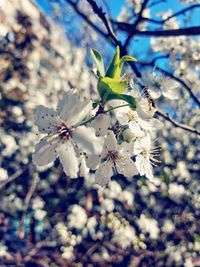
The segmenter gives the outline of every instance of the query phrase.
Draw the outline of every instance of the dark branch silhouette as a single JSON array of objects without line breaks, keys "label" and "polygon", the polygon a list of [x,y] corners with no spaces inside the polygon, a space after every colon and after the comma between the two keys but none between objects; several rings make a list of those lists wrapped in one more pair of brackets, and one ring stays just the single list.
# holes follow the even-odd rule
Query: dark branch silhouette
[{"label": "dark branch silhouette", "polygon": [[122,22],[116,22],[116,26],[117,25],[119,30],[129,33],[130,33],[133,35],[135,35],[156,37],[179,36],[183,36],[181,35],[187,36],[194,35],[192,36],[199,35],[200,35],[200,26],[197,26],[185,28],[176,29],[162,30],[152,30],[154,31],[148,30],[142,31],[135,29],[134,24],[130,24]]},{"label": "dark branch silhouette", "polygon": [[158,109],[157,108],[156,114],[157,114],[162,117],[166,120],[170,122],[173,126],[177,127],[195,134],[200,135],[200,131],[199,131],[192,127],[178,122],[175,120],[170,116],[168,115],[170,114],[165,114],[165,113]]},{"label": "dark branch silhouette", "polygon": [[182,15],[184,15],[187,11],[191,11],[193,9],[200,8],[200,4],[196,4],[192,5],[179,11],[174,13],[166,18],[167,19],[159,20],[154,19],[143,17],[142,18],[142,19],[156,24],[162,24],[166,22],[172,18]]},{"label": "dark branch silhouette", "polygon": [[[119,45],[122,55],[128,54],[126,46],[121,43],[117,38],[116,34],[114,33],[111,25],[105,13],[102,8],[98,6],[94,0],[85,0],[90,4],[92,9],[96,15],[100,18],[104,26],[107,30],[107,33],[104,32],[91,21],[89,19],[83,12],[78,9],[77,4],[70,0],[65,0],[65,2],[70,4],[70,5],[79,16],[90,25],[93,30],[94,30],[103,37],[114,46]],[[200,27],[192,27],[183,29],[179,29],[156,31],[140,31],[135,29],[135,24],[131,25],[127,23],[120,23],[116,23],[121,26],[124,30],[133,36],[133,35],[150,36],[162,36],[166,37],[169,36],[192,35],[200,35]],[[181,124],[175,120],[171,118],[168,114],[166,114],[159,110],[157,114],[172,123],[174,126],[193,133],[200,135],[199,131],[185,124]],[[156,68],[168,76],[180,83],[187,91],[195,102],[200,106],[200,103],[197,97],[195,96],[190,88],[184,81],[170,73],[158,67]],[[148,2],[148,0],[144,0],[144,1],[137,19],[136,22],[137,26],[142,19],[142,13]],[[134,63],[130,62],[130,65],[137,77],[142,77],[140,72]],[[143,62],[137,62],[141,65],[149,65],[154,66],[154,62],[147,63]],[[132,32],[130,29],[133,25]],[[124,43],[127,45],[127,41]]]}]

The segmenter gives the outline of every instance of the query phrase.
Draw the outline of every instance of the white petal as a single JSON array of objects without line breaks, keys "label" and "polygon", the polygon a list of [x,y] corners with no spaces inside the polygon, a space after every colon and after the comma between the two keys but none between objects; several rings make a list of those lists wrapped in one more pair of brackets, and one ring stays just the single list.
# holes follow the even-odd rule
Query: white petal
[{"label": "white petal", "polygon": [[151,104],[148,103],[147,99],[142,98],[141,102],[139,103],[138,104],[136,109],[137,113],[141,119],[147,120],[153,117],[153,116],[155,112],[155,108],[151,107]]},{"label": "white petal", "polygon": [[156,179],[154,179],[153,173],[153,169],[150,163],[147,165],[146,164],[145,173],[146,177],[153,183],[155,182],[156,184]]},{"label": "white petal", "polygon": [[134,144],[134,154],[137,155],[141,153],[145,148],[146,151],[150,151],[151,147],[151,139],[149,134],[145,134],[147,135],[141,138],[136,139],[135,143]]},{"label": "white petal", "polygon": [[110,116],[107,114],[100,114],[91,122],[91,126],[95,128],[96,129],[96,133],[99,137],[99,135],[102,136],[106,135],[107,131],[108,127],[109,128],[111,121]]},{"label": "white petal", "polygon": [[72,144],[72,143],[68,141],[69,142],[67,142],[63,144],[57,149],[59,157],[63,167],[64,171],[66,175],[71,177],[72,178],[77,178],[77,174],[79,169],[78,166],[78,160]]},{"label": "white petal", "polygon": [[141,176],[145,175],[145,169],[146,163],[147,163],[145,158],[141,155],[139,155],[136,157],[136,161],[135,164],[139,173]]},{"label": "white petal", "polygon": [[122,100],[112,100],[107,103],[108,108],[113,107],[122,106],[120,105],[128,104],[124,101]]},{"label": "white petal", "polygon": [[86,163],[87,167],[93,170],[95,170],[98,166],[100,163],[101,156],[99,155],[87,155],[86,158]]},{"label": "white petal", "polygon": [[85,158],[83,158],[81,159],[80,170],[79,174],[80,176],[86,178],[84,177],[88,177],[89,172],[89,168],[87,167]]},{"label": "white petal", "polygon": [[139,118],[138,117],[138,122],[142,129],[149,130],[151,130],[151,121],[153,120],[149,119],[146,119],[146,120]]},{"label": "white petal", "polygon": [[155,86],[151,86],[153,87],[150,87],[150,94],[153,99],[158,99],[161,95],[161,90]]},{"label": "white petal", "polygon": [[143,137],[145,134],[141,129],[140,125],[137,123],[131,123],[130,122],[129,127],[133,133],[134,133],[135,137]]},{"label": "white petal", "polygon": [[140,154],[143,150],[143,146],[141,144],[141,138],[140,138],[136,139],[136,140],[134,144],[134,150],[133,148],[134,155],[136,155]]},{"label": "white petal", "polygon": [[124,131],[123,132],[123,137],[125,141],[130,142],[135,138],[135,136],[132,131],[128,128]]},{"label": "white petal", "polygon": [[120,173],[129,178],[130,178],[138,174],[138,173],[135,163],[130,159],[132,158],[128,158],[124,157],[125,158],[122,158],[116,162],[116,166],[118,173]]},{"label": "white petal", "polygon": [[112,166],[112,162],[110,161],[106,161],[102,163],[101,163],[95,174],[95,182],[103,186],[107,184],[110,180],[110,179],[113,174]]},{"label": "white petal", "polygon": [[133,155],[134,142],[127,142],[126,141],[122,142],[119,146],[118,144],[118,150],[119,150],[121,155],[125,155],[124,154],[130,157]]},{"label": "white petal", "polygon": [[53,143],[47,142],[47,139],[48,137],[41,139],[39,143],[36,144],[35,151],[33,155],[32,160],[35,165],[41,166],[46,165],[55,160],[56,156],[56,148],[58,144],[58,142],[57,140],[54,142]]},{"label": "white petal", "polygon": [[110,151],[117,150],[117,141],[116,139],[113,131],[109,130],[108,132],[107,130],[107,137],[105,138],[104,147],[104,151]]},{"label": "white petal", "polygon": [[58,113],[63,120],[70,126],[74,126],[76,124],[80,122],[87,116],[89,112],[92,108],[92,103],[89,101],[81,101],[78,94],[76,90],[68,90],[64,95],[62,100],[59,101],[57,108]]},{"label": "white petal", "polygon": [[175,89],[167,89],[169,90],[163,89],[162,93],[164,97],[165,97],[171,100],[177,100],[179,97],[178,93],[173,90]]},{"label": "white petal", "polygon": [[150,150],[151,144],[151,138],[149,134],[145,134],[147,135],[141,139],[141,142],[143,146],[144,147],[148,150]]},{"label": "white petal", "polygon": [[161,87],[163,95],[163,96],[172,100],[175,100],[179,98],[179,92],[178,94],[180,87],[179,83],[173,80],[170,80],[166,79],[166,80],[162,82]]},{"label": "white petal", "polygon": [[134,80],[133,82],[133,78],[130,82],[130,84],[133,90],[131,91],[131,95],[136,98],[137,102],[138,101],[140,100],[142,96],[141,97],[141,93],[138,87],[136,86]]},{"label": "white petal", "polygon": [[61,121],[58,116],[56,112],[52,109],[47,108],[41,105],[36,107],[35,118],[36,125],[38,126],[40,132],[45,133],[52,133],[56,132],[57,126],[61,125]]},{"label": "white petal", "polygon": [[123,125],[127,123],[129,119],[128,114],[128,109],[126,113],[124,112],[117,112],[117,109],[115,113],[117,118],[121,125],[122,124]]},{"label": "white petal", "polygon": [[80,126],[74,129],[72,136],[73,140],[77,143],[78,147],[88,154],[100,154],[103,148],[104,138],[102,137],[97,137],[95,134],[95,129],[90,127]]}]

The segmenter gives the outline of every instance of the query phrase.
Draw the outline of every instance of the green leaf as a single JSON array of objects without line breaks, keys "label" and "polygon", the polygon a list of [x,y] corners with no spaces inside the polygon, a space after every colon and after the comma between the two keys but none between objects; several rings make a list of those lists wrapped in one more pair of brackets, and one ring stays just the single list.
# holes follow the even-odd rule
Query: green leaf
[{"label": "green leaf", "polygon": [[125,62],[130,61],[134,62],[138,60],[133,57],[128,55],[126,55],[124,56],[120,59],[120,68],[122,68],[124,63]]},{"label": "green leaf", "polygon": [[121,69],[119,68],[120,58],[120,50],[118,45],[116,48],[116,50],[115,54],[106,72],[106,77],[114,78],[119,80],[120,79],[120,75]]},{"label": "green leaf", "polygon": [[106,101],[106,99],[109,93],[113,93],[112,92],[109,86],[109,85],[103,82],[102,79],[99,79],[97,86],[98,91],[102,101],[104,104]]},{"label": "green leaf", "polygon": [[93,59],[96,65],[98,73],[98,76],[104,77],[105,76],[105,72],[104,63],[101,53],[97,50],[95,49],[91,49],[91,52],[90,50]]},{"label": "green leaf", "polygon": [[120,60],[120,50],[118,45],[116,48],[115,56],[114,54],[114,56],[107,71],[105,76],[108,77],[113,78],[119,80],[120,78],[121,72],[124,62],[130,61],[134,62],[137,61],[134,57],[127,55],[123,56]]},{"label": "green leaf", "polygon": [[126,89],[128,85],[128,82],[126,81],[122,81],[107,77],[104,77],[100,80],[102,80],[102,82],[106,84],[113,92],[118,93],[123,93]]}]

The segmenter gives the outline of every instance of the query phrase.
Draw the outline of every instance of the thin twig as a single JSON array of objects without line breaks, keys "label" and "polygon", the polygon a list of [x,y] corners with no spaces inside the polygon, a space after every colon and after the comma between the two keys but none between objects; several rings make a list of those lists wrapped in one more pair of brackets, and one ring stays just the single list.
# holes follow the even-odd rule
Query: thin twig
[{"label": "thin twig", "polygon": [[[105,38],[105,39],[113,44],[114,46],[119,45],[122,55],[128,54],[127,53],[126,47],[125,47],[117,40],[116,39],[114,34],[110,35],[110,33],[107,34],[101,31],[93,22],[89,21],[89,22],[87,17],[79,10],[77,8],[76,4],[75,4],[70,0],[64,0],[67,2],[71,5],[74,9],[84,20],[89,23],[90,26]],[[192,28],[180,29],[173,30],[157,31],[157,35],[158,36],[170,36],[170,34],[177,34],[173,36],[184,34],[182,35],[187,35],[189,31],[194,31],[196,28],[199,32],[200,35],[200,27],[190,27]],[[157,112],[158,115],[163,117],[169,121],[176,127],[178,127],[187,131],[199,134],[199,132],[195,129],[191,127],[186,125],[180,124],[166,114],[160,111],[161,112]],[[185,83],[185,82],[164,70],[160,69],[162,68],[157,67],[157,69],[159,69],[164,73],[175,80],[182,84],[183,86],[198,105],[200,105],[200,103],[196,96],[195,96],[191,90]],[[110,32],[109,27],[105,14],[96,4],[94,9],[93,7],[93,10],[99,17],[105,25],[108,31]],[[141,73],[140,73],[135,65],[131,61],[130,64],[132,69],[135,73],[137,77],[141,77]],[[137,33],[141,35],[145,35],[146,32],[148,36],[152,34],[152,37],[156,32],[156,31],[147,31],[141,32],[137,30]],[[124,23],[118,23],[118,24],[127,26],[130,27],[130,24]],[[90,4],[95,1],[91,0],[87,0]],[[111,41],[113,37],[113,39],[112,43]]]},{"label": "thin twig", "polygon": [[[142,20],[142,15],[147,5],[149,0],[144,0],[141,7],[140,11],[136,20],[134,24],[133,23],[133,28],[136,30],[138,26]],[[132,36],[133,38],[133,34],[131,33],[129,33],[124,45],[125,49],[129,44],[130,43]]]},{"label": "thin twig", "polygon": [[25,170],[26,169],[22,169],[15,172],[15,173],[10,176],[7,180],[0,183],[0,190],[4,187],[9,183],[13,181],[19,177],[20,177],[20,176]]},{"label": "thin twig", "polygon": [[154,1],[147,7],[150,8],[163,2],[166,2],[166,0],[156,0],[158,1]]},{"label": "thin twig", "polygon": [[110,36],[107,34],[98,27],[90,20],[89,20],[88,16],[86,16],[83,12],[82,13],[79,9],[76,3],[75,3],[71,0],[65,0],[65,2],[67,2],[74,10],[89,26],[92,26],[90,27],[102,36],[107,39]]},{"label": "thin twig", "polygon": [[200,107],[200,101],[195,95],[192,91],[190,87],[181,79],[178,77],[177,77],[169,72],[165,70],[160,67],[156,67],[156,69],[160,70],[163,73],[169,77],[175,80],[181,84],[186,90],[190,96],[199,107]]},{"label": "thin twig", "polygon": [[[118,40],[111,27],[110,23],[107,18],[105,14],[102,9],[103,8],[98,7],[94,0],[87,0],[88,2],[91,6],[94,12],[102,21],[108,32],[108,36],[109,36],[106,40],[110,42],[115,46],[117,46],[117,44],[120,48],[121,56],[123,56],[127,54],[127,51],[125,46]],[[132,69],[138,77],[141,77],[141,75],[136,66],[133,62],[128,63],[130,64]]]},{"label": "thin twig", "polygon": [[[157,70],[169,77],[181,84],[186,90],[195,103],[200,107],[200,100],[195,95],[192,91],[190,87],[180,78],[176,76],[168,71],[165,70],[160,67],[156,66],[156,70]],[[154,67],[155,61],[155,60],[150,61],[152,62],[144,62],[138,61],[137,63],[142,65],[145,66],[150,66]]]},{"label": "thin twig", "polygon": [[186,131],[188,131],[195,134],[200,135],[200,131],[199,131],[192,127],[181,123],[179,123],[175,120],[168,115],[170,114],[165,114],[165,113],[158,109],[157,108],[156,113],[160,116],[164,118],[164,119],[168,121],[173,125],[178,128],[180,128]]},{"label": "thin twig", "polygon": [[29,190],[26,195],[24,202],[24,206],[22,215],[20,223],[19,232],[19,236],[22,240],[23,239],[25,234],[24,229],[24,222],[26,215],[27,209],[28,211],[29,204],[34,193],[36,189],[39,179],[37,176],[35,176],[29,189]]},{"label": "thin twig", "polygon": [[102,21],[107,30],[107,32],[109,36],[113,41],[115,45],[120,45],[121,43],[117,38],[114,32],[110,23],[110,22],[106,16],[106,14],[101,7],[98,6],[94,0],[87,0],[87,2],[91,5],[92,9],[97,16],[98,14],[98,16]]},{"label": "thin twig", "polygon": [[176,12],[173,14],[162,20],[150,19],[151,18],[142,17],[142,19],[150,22],[158,24],[162,24],[171,19],[172,18],[176,17],[180,15],[182,15],[188,11],[192,10],[193,9],[199,8],[200,6],[200,4],[196,4],[192,5],[177,12]]}]

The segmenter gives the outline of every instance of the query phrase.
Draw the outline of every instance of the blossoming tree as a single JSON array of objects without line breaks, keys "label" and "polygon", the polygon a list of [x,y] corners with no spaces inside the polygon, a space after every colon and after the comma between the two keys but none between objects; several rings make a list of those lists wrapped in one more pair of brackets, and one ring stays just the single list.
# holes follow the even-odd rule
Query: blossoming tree
[{"label": "blossoming tree", "polygon": [[[125,1],[118,16],[114,17],[107,6],[110,1],[78,0],[49,1],[54,20],[65,26],[63,30],[40,11],[31,0],[0,0],[0,8],[0,108],[0,153],[0,266],[71,266],[75,265],[110,266],[198,266],[199,262],[199,164],[199,118],[198,114],[199,100],[199,22],[195,18],[199,9],[198,1],[176,1],[177,10],[168,10],[167,1]],[[67,33],[67,39],[63,36]]]}]

